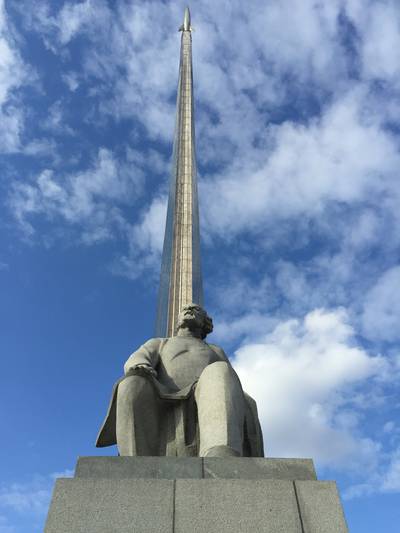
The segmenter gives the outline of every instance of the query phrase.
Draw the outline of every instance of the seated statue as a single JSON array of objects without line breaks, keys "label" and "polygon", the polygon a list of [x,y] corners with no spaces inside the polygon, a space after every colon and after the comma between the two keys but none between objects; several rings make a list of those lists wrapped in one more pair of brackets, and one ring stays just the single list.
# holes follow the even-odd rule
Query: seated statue
[{"label": "seated statue", "polygon": [[184,307],[179,315],[176,337],[150,339],[131,355],[124,366],[125,376],[115,384],[108,412],[97,439],[96,446],[101,447],[117,444],[120,456],[192,456],[211,457],[242,456],[263,457],[263,442],[255,401],[243,391],[238,377],[221,347],[206,343],[204,339],[213,329],[212,320],[202,308],[194,303]]}]

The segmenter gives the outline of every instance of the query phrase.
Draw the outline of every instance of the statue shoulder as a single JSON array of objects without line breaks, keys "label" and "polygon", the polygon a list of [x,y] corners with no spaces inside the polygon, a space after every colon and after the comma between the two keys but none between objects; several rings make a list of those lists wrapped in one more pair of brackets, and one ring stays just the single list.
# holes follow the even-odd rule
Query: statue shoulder
[{"label": "statue shoulder", "polygon": [[221,360],[225,361],[229,361],[227,356],[224,351],[220,346],[208,343],[208,346],[218,355]]},{"label": "statue shoulder", "polygon": [[148,339],[142,346],[144,346],[148,349],[159,349],[159,347],[163,345],[169,339],[165,338],[150,338],[152,339]]},{"label": "statue shoulder", "polygon": [[135,353],[146,352],[150,354],[160,354],[161,351],[165,345],[168,340],[168,338],[153,338],[149,339],[143,344],[140,347]]},{"label": "statue shoulder", "polygon": [[126,374],[130,369],[135,367],[139,365],[148,365],[154,368],[157,366],[162,348],[164,346],[167,339],[159,338],[153,338],[148,340],[143,344],[134,352],[130,356],[126,362],[124,366],[124,370]]}]

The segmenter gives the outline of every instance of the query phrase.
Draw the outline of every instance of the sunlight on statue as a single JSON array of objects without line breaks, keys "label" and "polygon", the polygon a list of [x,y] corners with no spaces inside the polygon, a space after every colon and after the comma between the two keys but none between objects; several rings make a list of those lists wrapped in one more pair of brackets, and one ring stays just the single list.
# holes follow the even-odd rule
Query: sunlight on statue
[{"label": "sunlight on statue", "polygon": [[106,418],[98,437],[96,445],[100,447],[117,444],[120,456],[190,456],[213,457],[244,456],[263,457],[263,441],[255,401],[243,392],[239,379],[223,350],[219,347],[205,342],[205,338],[213,329],[212,320],[199,305],[191,304],[183,307],[179,315],[176,337],[150,339],[131,355],[124,366],[125,376],[116,383]]}]

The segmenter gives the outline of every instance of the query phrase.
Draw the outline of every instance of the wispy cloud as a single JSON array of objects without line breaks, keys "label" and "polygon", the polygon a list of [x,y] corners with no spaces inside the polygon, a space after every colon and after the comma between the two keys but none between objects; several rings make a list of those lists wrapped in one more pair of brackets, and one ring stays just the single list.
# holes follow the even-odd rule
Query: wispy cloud
[{"label": "wispy cloud", "polygon": [[[398,365],[382,356],[369,353],[357,340],[354,328],[350,325],[348,316],[343,309],[329,310],[319,309],[309,313],[302,319],[286,320],[269,329],[269,333],[255,337],[236,351],[233,361],[244,387],[257,401],[264,434],[267,454],[271,456],[300,457],[313,457],[321,474],[326,467],[344,472],[352,481],[344,493],[347,499],[373,493],[395,492],[399,490],[399,439],[386,439],[388,424],[370,428],[365,419],[380,410],[380,420],[384,416],[385,388],[388,382],[397,388],[400,377]],[[390,433],[399,433],[395,424],[391,424]]]},{"label": "wispy cloud", "polygon": [[386,0],[382,2],[370,1],[366,9],[365,3],[360,1],[347,2],[347,11],[356,28],[359,37],[358,41],[363,77],[368,80],[375,79],[381,79],[395,84],[396,88],[399,88],[400,76],[400,67],[396,55],[396,51],[400,45],[400,34],[399,30],[400,16],[397,2],[393,0]]},{"label": "wispy cloud", "polygon": [[167,199],[164,197],[157,197],[153,201],[149,209],[147,209],[141,214],[139,222],[133,226],[127,225],[128,245],[128,253],[123,255],[116,260],[112,267],[112,271],[117,274],[123,275],[131,279],[136,279],[145,272],[150,273],[153,277],[159,270],[167,209]]},{"label": "wispy cloud", "polygon": [[116,203],[124,204],[131,201],[140,193],[143,177],[141,172],[138,168],[134,173],[123,164],[118,161],[110,150],[101,148],[91,167],[86,170],[63,176],[56,176],[52,170],[46,169],[35,178],[32,183],[22,182],[15,182],[9,200],[9,207],[27,235],[34,235],[34,228],[30,220],[36,215],[42,215],[50,220],[60,218],[69,224],[84,224],[85,228],[81,235],[84,242],[92,242],[110,238],[116,227],[124,226],[124,220]]},{"label": "wispy cloud", "polygon": [[19,104],[19,100],[17,91],[21,86],[29,81],[29,75],[32,75],[32,71],[24,62],[21,57],[14,37],[14,33],[7,16],[6,6],[4,0],[0,0],[0,152],[16,152],[20,150],[21,146],[21,138],[23,131],[25,118],[24,113]]},{"label": "wispy cloud", "polygon": [[51,488],[48,487],[49,483],[44,483],[43,480],[36,480],[28,484],[23,484],[15,483],[7,487],[2,487],[0,494],[0,504],[3,508],[8,507],[20,513],[25,512],[43,514],[47,511],[51,493]]},{"label": "wispy cloud", "polygon": [[365,482],[351,485],[344,491],[343,496],[347,500],[377,493],[383,494],[400,492],[400,462],[399,458],[400,452],[400,448],[396,448],[389,453],[383,455],[382,460],[382,464],[379,465],[375,472],[372,472]]},{"label": "wispy cloud", "polygon": [[382,274],[375,284],[366,295],[362,317],[362,326],[365,337],[372,339],[386,341],[398,341],[400,338],[400,332],[398,326],[400,322],[400,303],[398,297],[398,289],[400,286],[400,266],[395,266],[382,273]]},{"label": "wispy cloud", "polygon": [[64,74],[63,73],[62,78],[63,80],[71,91],[73,92],[77,90],[79,86],[79,79],[76,73],[72,72],[68,72]]},{"label": "wispy cloud", "polygon": [[[198,114],[199,161],[218,167],[214,179],[211,172],[202,189],[204,230],[227,237],[230,233],[259,231],[259,227],[267,227],[271,238],[280,238],[271,226],[278,226],[282,219],[294,219],[302,216],[317,219],[321,229],[325,215],[325,229],[330,230],[333,221],[325,214],[329,205],[354,205],[373,198],[376,207],[393,192],[395,171],[399,162],[397,138],[385,129],[388,96],[378,98],[369,85],[378,75],[364,74],[366,65],[372,64],[366,49],[376,29],[366,12],[387,20],[395,9],[393,2],[377,5],[371,1],[360,10],[358,2],[337,0],[325,5],[310,1],[261,6],[256,3],[245,8],[238,2],[232,2],[229,9],[203,1],[197,7],[194,40],[195,77]],[[149,137],[170,143],[172,138],[179,38],[170,30],[181,17],[181,6],[152,3],[125,2],[112,11],[105,2],[95,3],[88,0],[80,3],[65,2],[58,13],[43,4],[40,10],[31,11],[30,27],[39,30],[44,39],[51,40],[52,50],[65,49],[78,35],[89,40],[82,58],[80,78],[90,85],[95,81],[94,95],[100,99],[99,112],[117,118],[130,117],[142,123]],[[147,29],[160,17],[165,22],[155,34]],[[348,64],[358,60],[363,66],[356,77]],[[230,35],[243,36],[240,47],[231,47]],[[398,211],[397,201],[391,201],[389,213]],[[393,29],[386,38],[392,45],[395,39]],[[282,27],[287,30],[282,40]],[[344,25],[348,32],[344,41]]]},{"label": "wispy cloud", "polygon": [[[258,149],[250,161],[256,161],[254,167],[248,160],[236,161],[228,173],[222,176],[218,175],[203,186],[204,212],[207,231],[226,233],[250,230],[269,223],[276,225],[279,220],[297,217],[320,218],[324,216],[328,205],[333,203],[353,205],[366,200],[379,206],[384,197],[394,191],[396,184],[396,171],[400,159],[397,140],[382,128],[372,116],[364,116],[367,101],[362,91],[356,89],[327,107],[318,119],[313,119],[306,125],[289,122],[264,130],[271,148]],[[221,203],[227,207],[220,210]]]},{"label": "wispy cloud", "polygon": [[46,119],[41,126],[43,129],[48,130],[56,134],[75,134],[72,128],[66,124],[64,113],[65,106],[61,100],[58,100],[51,105],[48,111],[48,115]]},{"label": "wispy cloud", "polygon": [[[216,339],[236,350],[235,363],[247,389],[259,400],[269,453],[315,456],[321,465],[355,466],[357,481],[347,495],[398,489],[398,446],[390,412],[378,432],[368,427],[365,414],[374,410],[397,378],[396,348],[400,310],[395,294],[399,281],[398,257],[400,214],[398,171],[400,166],[399,121],[400,66],[398,61],[400,12],[396,0],[356,0],[256,2],[214,2],[203,0],[194,9],[194,69],[202,228],[210,260],[208,286],[217,319]],[[57,135],[75,138],[70,129],[63,126],[69,98],[84,95],[86,105],[81,106],[85,136],[101,134],[103,149],[92,145],[93,158],[68,170],[54,162],[13,180],[8,205],[27,236],[35,236],[36,221],[49,221],[48,231],[73,227],[82,243],[91,244],[113,238],[122,240],[124,248],[112,265],[113,272],[135,279],[159,268],[166,208],[166,188],[174,121],[179,39],[177,32],[184,4],[134,1],[112,5],[104,1],[85,0],[81,2],[65,1],[58,10],[48,2],[24,3],[24,25],[37,34],[60,67],[60,81],[67,95],[50,101],[41,132],[50,138],[26,140],[25,153],[44,155]],[[2,3],[3,75],[0,79],[0,103],[5,114],[3,147],[8,150],[20,149],[25,110],[18,107],[12,93],[24,83],[26,68],[8,31]],[[103,142],[107,128],[116,132],[127,121],[133,134],[119,151]],[[78,42],[85,42],[77,59],[74,54]],[[143,189],[142,205],[134,203]]]},{"label": "wispy cloud", "polygon": [[22,530],[20,526],[21,517],[27,525],[29,522],[30,531],[42,531],[44,519],[48,512],[50,501],[55,479],[59,477],[71,477],[74,471],[68,470],[51,474],[47,476],[39,475],[34,476],[31,480],[22,482],[18,481],[0,485],[0,533],[16,533]]},{"label": "wispy cloud", "polygon": [[[244,386],[257,400],[266,438],[266,446],[272,456],[276,455],[313,457],[321,465],[332,465],[348,468],[351,463],[363,469],[378,459],[379,443],[360,433],[361,411],[357,396],[360,386],[367,380],[381,380],[388,377],[388,362],[380,356],[371,356],[354,341],[355,330],[349,325],[345,310],[326,311],[320,308],[306,315],[303,320],[294,319],[280,323],[268,334],[259,337],[251,343],[243,346],[236,352],[234,363]],[[365,408],[369,407],[366,401]]]}]

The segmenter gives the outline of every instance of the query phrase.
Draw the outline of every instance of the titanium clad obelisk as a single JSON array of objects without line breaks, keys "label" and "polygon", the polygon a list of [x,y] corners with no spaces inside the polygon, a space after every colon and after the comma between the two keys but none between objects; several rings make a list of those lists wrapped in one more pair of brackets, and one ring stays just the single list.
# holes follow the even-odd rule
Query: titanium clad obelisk
[{"label": "titanium clad obelisk", "polygon": [[163,250],[156,324],[156,337],[169,337],[175,334],[178,313],[183,306],[191,302],[203,305],[203,295],[200,256],[200,240],[195,148],[194,105],[192,63],[192,31],[189,8],[186,8],[181,28],[181,47],[177,101],[177,110],[173,157],[173,163]]}]

